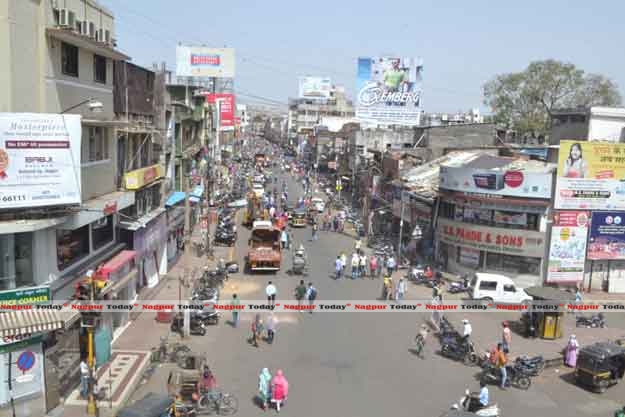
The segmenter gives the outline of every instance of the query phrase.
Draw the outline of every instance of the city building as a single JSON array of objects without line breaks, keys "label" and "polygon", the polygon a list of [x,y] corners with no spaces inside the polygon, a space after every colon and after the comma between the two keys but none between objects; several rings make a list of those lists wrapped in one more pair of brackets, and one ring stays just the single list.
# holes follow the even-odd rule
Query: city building
[{"label": "city building", "polygon": [[442,263],[445,270],[453,273],[468,274],[478,271],[500,273],[510,277],[521,287],[541,285],[545,279],[548,256],[548,226],[556,165],[527,159],[501,157],[480,153],[468,160],[451,161],[440,166],[437,215],[435,219],[435,253],[437,261]]},{"label": "city building", "polygon": [[334,87],[329,93],[329,97],[324,99],[320,98],[301,98],[289,100],[288,125],[289,132],[294,132],[298,134],[304,135],[312,133],[314,127],[320,124],[323,117],[327,117],[331,116],[347,119],[352,119],[355,115],[353,105],[351,101],[347,99],[344,88],[340,87]]},{"label": "city building", "polygon": [[433,113],[424,115],[422,119],[423,124],[427,126],[444,126],[462,124],[479,124],[485,122],[484,117],[476,107],[467,112],[445,113],[437,114]]}]

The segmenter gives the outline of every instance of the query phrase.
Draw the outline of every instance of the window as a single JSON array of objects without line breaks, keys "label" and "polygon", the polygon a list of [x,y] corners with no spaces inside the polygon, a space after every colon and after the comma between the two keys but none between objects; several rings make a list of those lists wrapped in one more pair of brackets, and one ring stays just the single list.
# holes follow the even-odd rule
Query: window
[{"label": "window", "polygon": [[78,229],[72,230],[57,230],[57,265],[59,270],[62,270],[81,259],[89,254],[89,224]]},{"label": "window", "polygon": [[62,55],[62,73],[69,76],[78,77],[79,73],[78,66],[78,48],[75,46],[66,43],[62,43],[61,51]]},{"label": "window", "polygon": [[495,281],[481,281],[479,287],[480,290],[493,291],[495,291],[497,287],[497,282]]},{"label": "window", "polygon": [[108,159],[108,141],[106,129],[102,127],[89,126],[87,127],[88,139],[88,161],[91,162],[97,161],[104,160]]},{"label": "window", "polygon": [[540,275],[541,258],[526,257],[511,255],[507,255],[496,253],[487,253],[486,266],[489,269],[500,271],[511,274],[519,274]]},{"label": "window", "polygon": [[15,234],[6,234],[0,235],[0,290],[4,290],[26,286],[34,285],[32,250],[32,233],[17,233]]},{"label": "window", "polygon": [[514,285],[508,284],[504,284],[503,288],[504,292],[508,292],[515,293],[516,291],[516,289]]},{"label": "window", "polygon": [[107,65],[106,58],[102,56],[98,55],[94,55],[94,81],[100,83],[106,83]]},{"label": "window", "polygon": [[92,237],[93,249],[96,250],[106,245],[114,240],[114,222],[113,215],[110,215],[97,221],[91,224],[92,232]]}]

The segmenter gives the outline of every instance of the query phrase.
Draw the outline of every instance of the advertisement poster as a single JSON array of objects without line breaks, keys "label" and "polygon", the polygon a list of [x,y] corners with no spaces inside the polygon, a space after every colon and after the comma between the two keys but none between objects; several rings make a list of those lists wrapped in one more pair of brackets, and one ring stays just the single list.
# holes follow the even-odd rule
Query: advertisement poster
[{"label": "advertisement poster", "polygon": [[625,259],[625,211],[619,212],[593,212],[592,216],[587,255],[587,259],[598,260],[621,260]]},{"label": "advertisement poster", "polygon": [[467,267],[475,268],[479,268],[480,255],[480,251],[473,249],[461,247],[460,250],[460,254],[459,263]]},{"label": "advertisement poster", "polygon": [[230,131],[234,130],[235,122],[235,101],[234,94],[224,93],[211,93],[206,95],[207,102],[210,104],[215,104],[218,100],[220,103],[219,107],[220,121],[220,131]]},{"label": "advertisement poster", "polygon": [[235,78],[235,50],[232,48],[215,48],[201,47],[177,46],[176,51],[176,75],[180,77],[204,77]]},{"label": "advertisement poster", "polygon": [[527,213],[510,212],[508,211],[494,210],[494,222],[498,224],[516,225],[523,226],[527,225]]},{"label": "advertisement poster", "polygon": [[330,78],[324,77],[308,77],[299,77],[299,98],[308,99],[322,99],[326,100],[330,98],[332,89],[332,83]]},{"label": "advertisement poster", "polygon": [[486,209],[475,208],[456,206],[455,209],[455,220],[476,223],[490,223],[491,219],[491,211]]},{"label": "advertisement poster", "polygon": [[400,125],[413,126],[420,125],[422,81],[423,65],[420,59],[414,58],[386,57],[362,57],[358,59],[357,78],[356,118],[363,122],[385,125]]},{"label": "advertisement poster", "polygon": [[589,223],[589,213],[585,211],[562,211],[554,213],[554,221],[552,229],[552,235],[549,255],[548,274],[547,278],[548,282],[578,282],[583,280],[586,246]]},{"label": "advertisement poster", "polygon": [[75,115],[21,113],[0,113],[0,209],[16,209],[26,207],[34,207],[81,204],[81,116]]},{"label": "advertisement poster", "polygon": [[465,167],[441,166],[439,176],[440,183],[439,188],[451,191],[460,192],[466,195],[485,195],[497,197],[512,197],[552,199],[552,177],[551,168],[545,167],[545,172],[531,172],[515,169],[506,170],[504,165],[499,173],[488,170]]},{"label": "advertisement poster", "polygon": [[555,209],[615,210],[625,210],[625,144],[621,143],[561,141],[560,146],[555,202]]}]

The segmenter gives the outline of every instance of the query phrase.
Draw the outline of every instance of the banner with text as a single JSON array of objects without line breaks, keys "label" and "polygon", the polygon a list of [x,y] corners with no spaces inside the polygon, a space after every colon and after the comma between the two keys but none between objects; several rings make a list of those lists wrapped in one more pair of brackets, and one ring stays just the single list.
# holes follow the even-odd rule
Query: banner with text
[{"label": "banner with text", "polygon": [[211,104],[219,103],[219,107],[220,123],[219,122],[220,131],[230,131],[234,130],[235,122],[235,99],[234,94],[222,93],[210,93],[205,95],[208,103]]},{"label": "banner with text", "polygon": [[203,47],[177,46],[176,51],[176,75],[180,77],[207,77],[234,78],[235,74],[235,50],[232,48],[213,48]]},{"label": "banner with text", "polygon": [[625,144],[620,143],[561,141],[560,145],[555,202],[555,209],[613,210],[625,210]]},{"label": "banner with text", "polygon": [[589,221],[589,212],[583,211],[561,211],[555,213],[552,231],[547,279],[548,282],[578,282],[583,280],[586,247]]},{"label": "banner with text", "polygon": [[42,114],[36,113],[0,113],[0,209],[15,209],[20,208],[77,204],[81,204],[81,115]]},{"label": "banner with text", "polygon": [[364,122],[385,125],[403,125],[414,126],[420,124],[421,106],[422,78],[423,66],[421,60],[416,58],[382,57],[362,57],[358,59],[356,118]]},{"label": "banner with text", "polygon": [[621,260],[625,259],[625,211],[617,212],[593,212],[590,229],[587,258],[593,260]]},{"label": "banner with text", "polygon": [[299,98],[317,100],[315,99],[326,100],[330,98],[332,89],[332,83],[330,78],[324,77],[314,77],[308,76],[299,78]]}]

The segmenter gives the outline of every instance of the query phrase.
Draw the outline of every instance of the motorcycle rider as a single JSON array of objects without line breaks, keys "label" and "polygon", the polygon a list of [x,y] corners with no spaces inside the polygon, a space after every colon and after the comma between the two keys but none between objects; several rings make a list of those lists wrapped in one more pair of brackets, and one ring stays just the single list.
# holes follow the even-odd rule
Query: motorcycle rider
[{"label": "motorcycle rider", "polygon": [[463,319],[463,336],[462,341],[464,344],[468,343],[472,333],[472,327],[468,319]]},{"label": "motorcycle rider", "polygon": [[477,405],[477,409],[473,410],[469,410],[474,412],[484,408],[488,406],[489,402],[489,392],[488,388],[485,383],[486,382],[481,381],[480,383],[479,402]]},{"label": "motorcycle rider", "polygon": [[197,388],[197,399],[198,403],[202,395],[206,393],[211,401],[214,398],[215,390],[217,386],[217,382],[215,377],[210,369],[207,365],[204,365],[203,370],[202,378],[198,381]]}]

